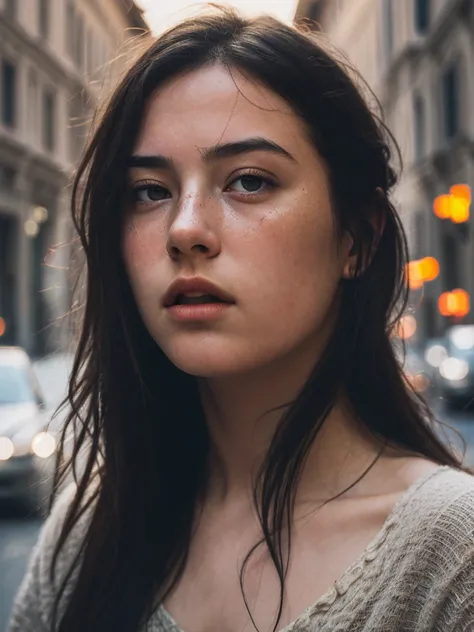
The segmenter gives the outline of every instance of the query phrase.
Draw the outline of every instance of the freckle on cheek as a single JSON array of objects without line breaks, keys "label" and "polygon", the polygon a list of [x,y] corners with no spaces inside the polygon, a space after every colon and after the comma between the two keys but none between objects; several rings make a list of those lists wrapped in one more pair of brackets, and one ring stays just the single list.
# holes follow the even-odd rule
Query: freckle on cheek
[{"label": "freckle on cheek", "polygon": [[159,254],[160,248],[159,241],[153,237],[153,234],[144,235],[136,229],[128,232],[128,238],[125,242],[125,248],[127,252],[127,259],[130,265],[136,268],[143,268],[148,267],[159,258]]}]

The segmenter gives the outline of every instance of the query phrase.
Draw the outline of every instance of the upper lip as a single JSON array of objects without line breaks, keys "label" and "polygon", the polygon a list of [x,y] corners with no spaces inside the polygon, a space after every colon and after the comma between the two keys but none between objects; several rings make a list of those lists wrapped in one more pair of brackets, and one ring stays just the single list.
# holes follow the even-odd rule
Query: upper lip
[{"label": "upper lip", "polygon": [[223,301],[223,302],[234,303],[235,301],[231,295],[218,286],[203,278],[195,277],[193,278],[178,278],[170,285],[163,299],[163,305],[166,307],[170,307],[176,303],[178,296],[184,294],[201,292],[203,294],[208,294],[216,297]]}]

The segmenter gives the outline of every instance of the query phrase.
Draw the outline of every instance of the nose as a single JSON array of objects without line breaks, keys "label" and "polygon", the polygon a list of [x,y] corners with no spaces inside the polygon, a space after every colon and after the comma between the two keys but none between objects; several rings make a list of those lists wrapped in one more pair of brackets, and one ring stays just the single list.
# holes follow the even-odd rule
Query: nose
[{"label": "nose", "polygon": [[212,199],[197,194],[189,195],[179,204],[177,212],[169,229],[167,241],[167,251],[170,257],[174,260],[199,257],[212,258],[218,255],[221,249],[221,245],[216,224],[214,204]]}]

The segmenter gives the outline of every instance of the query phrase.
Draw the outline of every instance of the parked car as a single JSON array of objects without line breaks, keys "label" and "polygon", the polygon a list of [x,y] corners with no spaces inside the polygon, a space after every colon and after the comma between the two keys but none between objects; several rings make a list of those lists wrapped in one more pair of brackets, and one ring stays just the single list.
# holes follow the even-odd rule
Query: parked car
[{"label": "parked car", "polygon": [[17,499],[22,501],[35,511],[44,512],[51,489],[51,479],[54,469],[56,446],[56,437],[47,428],[51,413],[46,408],[45,401],[28,354],[21,347],[0,347],[0,499]]},{"label": "parked car", "polygon": [[457,325],[449,328],[443,338],[433,341],[427,346],[425,355],[427,362],[436,369],[436,383],[442,397],[450,407],[463,408],[470,404],[474,404],[474,325]]}]

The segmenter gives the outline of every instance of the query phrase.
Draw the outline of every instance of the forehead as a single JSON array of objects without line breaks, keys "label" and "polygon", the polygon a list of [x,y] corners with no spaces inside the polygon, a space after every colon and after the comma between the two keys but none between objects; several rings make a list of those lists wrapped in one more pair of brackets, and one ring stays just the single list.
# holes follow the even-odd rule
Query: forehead
[{"label": "forehead", "polygon": [[284,99],[254,79],[245,76],[237,69],[229,70],[220,65],[213,65],[189,72],[170,81],[158,90],[151,98],[146,111],[143,125],[136,149],[141,152],[156,150],[158,141],[161,153],[171,153],[172,148],[176,149],[184,145],[199,147],[211,146],[244,136],[264,136],[281,143],[294,145],[306,137],[303,123]]}]

